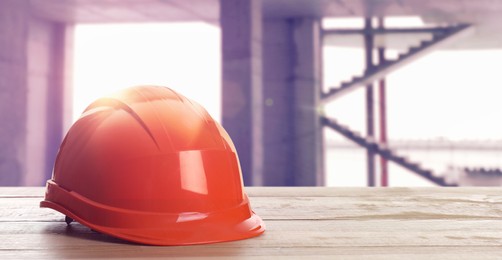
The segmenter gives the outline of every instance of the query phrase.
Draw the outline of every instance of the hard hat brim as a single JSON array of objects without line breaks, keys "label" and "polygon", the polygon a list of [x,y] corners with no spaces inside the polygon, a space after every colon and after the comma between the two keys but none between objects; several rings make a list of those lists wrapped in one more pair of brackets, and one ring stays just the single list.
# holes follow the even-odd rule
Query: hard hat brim
[{"label": "hard hat brim", "polygon": [[[209,214],[202,214],[198,213],[170,215],[154,213],[136,212],[108,207],[88,200],[72,191],[68,191],[53,182],[49,181],[46,188],[51,191],[44,201],[40,202],[41,207],[51,208],[63,214],[92,229],[108,235],[136,243],[154,245],[190,245],[239,240],[261,235],[265,230],[265,226],[261,218],[250,210],[249,203],[247,196],[242,204],[235,208]],[[92,212],[92,215],[84,216],[86,212]],[[105,223],[101,225],[95,223]],[[92,218],[91,222],[88,218]]]}]

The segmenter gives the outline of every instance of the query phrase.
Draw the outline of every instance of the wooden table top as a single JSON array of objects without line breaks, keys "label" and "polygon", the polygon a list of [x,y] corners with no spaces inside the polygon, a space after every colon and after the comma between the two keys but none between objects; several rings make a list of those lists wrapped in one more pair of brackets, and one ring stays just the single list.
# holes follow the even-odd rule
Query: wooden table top
[{"label": "wooden table top", "polygon": [[267,259],[292,258],[357,259],[361,258],[380,259],[424,258],[445,259],[502,259],[502,188],[391,188],[255,187],[246,188],[254,211],[264,219],[267,227],[266,233],[258,237],[245,240],[204,245],[188,246],[149,246],[132,244],[95,232],[75,222],[69,227],[65,224],[63,215],[53,210],[37,207],[44,193],[44,188],[7,188],[0,188],[0,259],[21,259],[25,258],[48,259],[95,258],[129,258],[133,259],[179,257],[200,258],[263,258]]}]

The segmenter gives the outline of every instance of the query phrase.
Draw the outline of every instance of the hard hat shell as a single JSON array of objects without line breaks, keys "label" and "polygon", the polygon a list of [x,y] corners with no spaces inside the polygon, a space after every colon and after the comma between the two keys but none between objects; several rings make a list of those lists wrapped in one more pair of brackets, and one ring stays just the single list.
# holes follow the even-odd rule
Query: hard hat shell
[{"label": "hard hat shell", "polygon": [[55,164],[52,179],[48,181],[45,197],[40,206],[54,209],[97,231],[133,242],[155,245],[186,245],[236,240],[257,236],[265,231],[264,222],[251,210],[249,200],[243,190],[242,178],[236,150],[228,134],[200,105],[166,87],[141,86],[127,89],[108,97],[99,99],[92,103],[70,129],[60,147]]}]

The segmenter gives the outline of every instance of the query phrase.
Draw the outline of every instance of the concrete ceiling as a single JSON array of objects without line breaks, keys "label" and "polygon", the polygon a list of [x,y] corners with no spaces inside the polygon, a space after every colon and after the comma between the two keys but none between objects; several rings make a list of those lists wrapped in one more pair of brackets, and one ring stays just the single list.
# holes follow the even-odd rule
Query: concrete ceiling
[{"label": "concrete ceiling", "polygon": [[[476,31],[467,38],[460,40],[456,43],[449,46],[451,48],[473,49],[502,48],[502,0],[265,0],[265,12],[266,16],[285,17],[305,16],[320,17],[360,17],[368,15],[381,16],[420,16],[426,24],[435,25],[442,25],[458,23],[469,23],[474,25]],[[394,42],[397,47],[404,45],[399,43],[400,39],[404,42],[418,42],[428,35],[419,35],[415,37],[408,35],[396,35],[387,37],[386,43]],[[336,45],[361,45],[361,39],[355,36],[338,36],[346,39],[332,39],[327,42]]]},{"label": "concrete ceiling", "polygon": [[171,22],[202,21],[217,24],[219,17],[219,9],[218,0],[30,0],[32,11],[35,15],[46,19],[69,23],[122,23],[126,22],[130,23],[141,22]]},{"label": "concrete ceiling", "polygon": [[[263,0],[264,15],[268,18],[278,17],[282,18],[305,17],[353,17],[369,15],[406,16],[421,16],[424,21],[429,24],[470,23],[475,25],[475,33],[452,47],[457,48],[502,48],[502,0]],[[102,23],[200,21],[217,24],[219,19],[219,0],[30,0],[32,11],[35,15],[43,18],[62,22],[77,23]],[[349,38],[344,42],[354,42]]]}]

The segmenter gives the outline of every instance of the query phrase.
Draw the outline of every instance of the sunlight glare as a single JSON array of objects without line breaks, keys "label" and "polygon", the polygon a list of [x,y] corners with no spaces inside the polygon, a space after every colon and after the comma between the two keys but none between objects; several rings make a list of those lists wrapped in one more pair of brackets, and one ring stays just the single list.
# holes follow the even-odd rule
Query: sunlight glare
[{"label": "sunlight glare", "polygon": [[74,67],[73,116],[74,121],[78,118],[87,105],[99,97],[124,88],[139,85],[160,85],[169,87],[198,102],[219,122],[221,117],[221,91],[220,66],[221,62],[220,39],[220,29],[215,26],[200,22],[191,23],[133,24],[119,24],[77,25],[75,31]]}]

